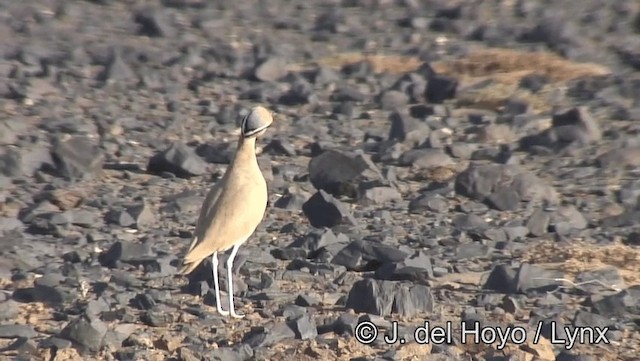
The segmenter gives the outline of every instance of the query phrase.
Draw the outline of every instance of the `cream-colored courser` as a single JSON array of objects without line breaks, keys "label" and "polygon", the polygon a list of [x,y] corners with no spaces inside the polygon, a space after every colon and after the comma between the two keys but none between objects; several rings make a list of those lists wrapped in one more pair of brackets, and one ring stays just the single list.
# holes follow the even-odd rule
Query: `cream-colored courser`
[{"label": "cream-colored courser", "polygon": [[[235,312],[233,296],[232,266],[238,249],[253,233],[263,218],[266,209],[268,198],[266,182],[259,167],[255,151],[257,137],[263,134],[273,121],[272,113],[263,107],[258,106],[252,109],[248,115],[243,118],[236,152],[223,177],[211,188],[204,201],[196,226],[194,237],[183,262],[183,266],[180,272],[185,275],[191,272],[207,257],[212,256],[213,275],[217,309],[221,315],[239,318],[244,316]],[[224,311],[221,306],[218,271],[218,253],[232,248],[226,264],[229,305],[229,311]]]}]

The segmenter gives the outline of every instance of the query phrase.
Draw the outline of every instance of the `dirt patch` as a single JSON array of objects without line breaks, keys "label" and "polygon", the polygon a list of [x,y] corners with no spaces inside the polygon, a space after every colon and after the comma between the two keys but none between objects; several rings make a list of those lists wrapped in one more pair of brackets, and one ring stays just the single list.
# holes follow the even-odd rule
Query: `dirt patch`
[{"label": "dirt patch", "polygon": [[617,268],[628,286],[638,284],[640,284],[640,249],[620,244],[616,244],[601,246],[585,243],[587,242],[577,242],[569,246],[560,246],[551,242],[543,242],[528,250],[522,257],[523,261],[536,264],[545,265],[553,265],[558,267],[564,271],[568,276],[574,276],[582,272],[597,269],[608,266],[613,266]]},{"label": "dirt patch", "polygon": [[[569,81],[585,77],[610,74],[609,68],[593,63],[580,63],[568,60],[549,52],[534,52],[496,48],[479,48],[469,52],[466,56],[453,60],[435,62],[430,65],[438,73],[456,77],[460,83],[457,100],[461,105],[493,110],[499,110],[507,99],[517,98],[528,103],[532,112],[537,114],[549,111],[559,86]],[[318,64],[338,69],[346,65],[367,61],[376,73],[400,74],[416,70],[424,63],[416,57],[378,54],[372,55],[357,53],[341,53],[319,59]],[[546,77],[550,82],[535,93],[518,87],[522,78],[532,74],[538,74]]]}]

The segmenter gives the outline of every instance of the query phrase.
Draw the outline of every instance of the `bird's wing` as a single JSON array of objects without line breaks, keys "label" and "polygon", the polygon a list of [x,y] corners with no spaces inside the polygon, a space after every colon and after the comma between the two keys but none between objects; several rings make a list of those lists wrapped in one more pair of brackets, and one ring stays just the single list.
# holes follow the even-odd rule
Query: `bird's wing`
[{"label": "bird's wing", "polygon": [[225,179],[224,177],[215,183],[213,187],[209,191],[206,196],[197,221],[195,231],[192,242],[189,247],[187,252],[189,252],[195,247],[198,242],[198,240],[203,238],[207,227],[206,221],[212,218],[210,214],[213,210],[218,199],[224,184]]},{"label": "bird's wing", "polygon": [[198,224],[203,228],[196,230],[197,238],[184,259],[185,263],[199,262],[215,252],[224,251],[236,244],[244,242],[254,231],[264,216],[267,198],[266,185],[253,187],[230,187],[226,185],[221,190],[216,201],[205,214],[204,219]]}]

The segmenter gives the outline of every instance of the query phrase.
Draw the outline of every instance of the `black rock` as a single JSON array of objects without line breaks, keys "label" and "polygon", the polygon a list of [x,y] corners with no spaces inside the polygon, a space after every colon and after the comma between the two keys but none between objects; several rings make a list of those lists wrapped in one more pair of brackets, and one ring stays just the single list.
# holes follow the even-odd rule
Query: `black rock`
[{"label": "black rock", "polygon": [[608,327],[614,324],[615,322],[608,318],[600,315],[588,312],[582,310],[578,310],[575,314],[571,324],[575,327],[580,328],[588,327],[601,328]]},{"label": "black rock", "polygon": [[506,265],[497,265],[493,267],[493,268],[483,287],[485,289],[496,290],[494,291],[505,293],[512,293],[516,291],[516,283],[517,271],[510,267]]},{"label": "black rock", "polygon": [[32,325],[5,324],[0,326],[0,338],[34,338],[37,334]]},{"label": "black rock", "polygon": [[329,99],[335,102],[352,102],[357,103],[362,102],[366,100],[366,95],[361,92],[357,89],[352,87],[345,86],[341,86],[334,91]]},{"label": "black rock", "polygon": [[310,253],[316,252],[322,248],[335,244],[341,244],[346,247],[349,242],[349,238],[340,232],[337,236],[330,228],[321,228],[319,229],[313,229],[308,233],[303,236],[298,238],[291,243],[288,247],[295,248],[301,248]]},{"label": "black rock", "polygon": [[254,349],[261,347],[267,347],[286,339],[294,339],[297,335],[292,328],[285,322],[280,322],[267,329],[263,327],[256,327],[243,336],[242,343],[248,345]]},{"label": "black rock", "polygon": [[356,240],[340,250],[331,260],[331,263],[345,266],[347,269],[359,271],[365,270],[376,269],[382,264],[402,262],[407,258],[408,254],[396,247],[380,243],[362,240]]},{"label": "black rock", "polygon": [[429,139],[430,129],[427,124],[411,117],[410,115],[403,112],[396,111],[391,113],[389,117],[391,124],[388,139],[406,143],[412,147],[417,147],[422,145]]},{"label": "black rock", "polygon": [[347,334],[353,336],[355,331],[355,329],[359,322],[359,318],[355,314],[347,313],[342,313],[336,320],[333,324],[333,329],[336,334],[339,335]]},{"label": "black rock", "polygon": [[140,35],[152,37],[171,37],[175,36],[176,32],[175,28],[172,26],[162,10],[162,9],[147,7],[135,13],[134,18],[135,22],[140,25],[138,31]]},{"label": "black rock", "polygon": [[141,321],[150,326],[155,327],[166,327],[173,322],[173,315],[163,310],[155,308],[156,309],[151,309],[147,311],[141,315]]},{"label": "black rock", "polygon": [[340,224],[348,223],[352,225],[357,225],[358,223],[348,210],[344,204],[327,193],[323,190],[319,190],[308,200],[304,203],[302,208],[305,215],[312,226],[317,228],[326,227],[333,227]]},{"label": "black rock", "polygon": [[455,97],[458,85],[458,81],[453,77],[442,75],[434,75],[428,79],[427,86],[425,92],[425,98],[431,103],[443,103],[445,100],[454,98]]},{"label": "black rock", "polygon": [[413,214],[421,214],[427,212],[427,211],[437,213],[444,213],[449,207],[448,203],[446,199],[439,195],[427,194],[421,194],[415,198],[410,201],[408,207],[409,212]]},{"label": "black rock", "polygon": [[384,264],[376,270],[375,275],[378,279],[397,281],[403,280],[412,281],[421,281],[423,282],[434,277],[431,258],[422,252],[419,251],[414,254],[406,258],[402,262],[388,263]]},{"label": "black rock", "polygon": [[155,215],[153,211],[146,200],[145,198],[141,203],[137,204],[127,207],[126,211],[131,217],[135,221],[135,226],[139,229],[148,225],[152,224],[155,220]]},{"label": "black rock", "polygon": [[590,302],[597,313],[603,316],[610,317],[638,317],[640,314],[640,286],[632,286],[615,294],[606,296],[590,296]]},{"label": "black rock", "polygon": [[275,207],[280,208],[287,210],[297,211],[301,210],[306,200],[306,198],[302,195],[295,193],[287,192],[281,196],[274,204]]},{"label": "black rock", "polygon": [[205,161],[197,155],[193,149],[181,143],[173,143],[169,148],[151,157],[147,166],[147,172],[154,174],[161,174],[167,172],[182,178],[188,178],[205,174],[207,170],[207,165]]},{"label": "black rock", "polygon": [[[578,354],[574,354],[567,351],[561,351],[556,357],[555,361],[594,361],[598,360],[597,358],[591,355],[582,354],[582,355]],[[564,340],[567,340],[566,336],[565,338],[561,338]]]},{"label": "black rock", "polygon": [[392,313],[397,313],[401,316],[405,316],[409,317],[420,313],[431,312],[433,308],[434,298],[429,287],[421,285],[415,285],[411,286],[397,282],[389,281],[382,281],[369,279],[365,279],[355,283],[349,293],[345,307],[354,309],[357,312],[364,312],[382,316],[386,316]]},{"label": "black rock", "polygon": [[153,251],[149,242],[139,243],[135,243],[127,241],[116,241],[107,251],[100,254],[99,257],[99,261],[103,266],[112,268],[117,267],[118,262],[123,262],[137,265],[154,260],[156,256],[155,252]]},{"label": "black rock", "polygon": [[358,178],[366,168],[366,165],[356,159],[334,150],[327,150],[312,158],[309,163],[309,175],[311,183],[316,189],[325,191],[334,196],[340,196],[344,195],[355,198],[357,194],[357,190]]},{"label": "black rock", "polygon": [[108,330],[107,325],[98,319],[89,319],[86,317],[79,317],[68,324],[60,333],[59,337],[69,340],[93,352],[99,351],[102,347],[104,338]]},{"label": "black rock", "polygon": [[102,150],[96,146],[90,138],[79,136],[74,136],[66,139],[56,139],[52,148],[51,152],[55,167],[56,174],[61,177],[71,180],[76,180],[87,179],[93,176],[96,172],[102,168],[104,161],[104,154]]}]

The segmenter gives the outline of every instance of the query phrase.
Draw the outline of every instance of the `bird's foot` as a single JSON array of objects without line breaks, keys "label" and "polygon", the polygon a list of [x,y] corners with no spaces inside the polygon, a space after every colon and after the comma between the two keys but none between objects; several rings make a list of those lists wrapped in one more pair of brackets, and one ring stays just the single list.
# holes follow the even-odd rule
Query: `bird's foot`
[{"label": "bird's foot", "polygon": [[245,314],[240,314],[236,313],[236,311],[235,310],[231,310],[229,314],[230,314],[231,317],[238,319],[244,318],[245,316]]},{"label": "bird's foot", "polygon": [[226,316],[225,317],[229,315],[231,313],[228,311],[226,311],[221,308],[223,307],[218,306],[217,309],[218,313],[222,316]]}]

